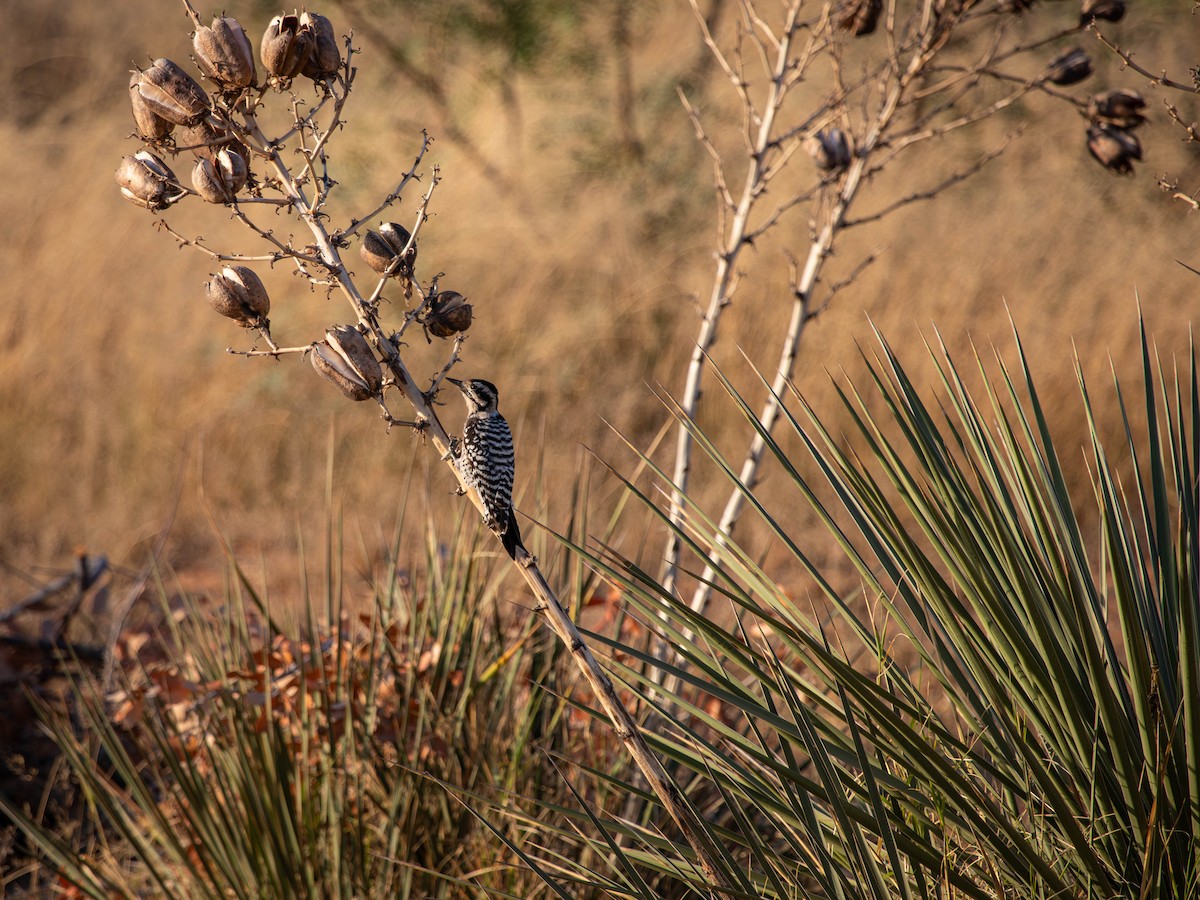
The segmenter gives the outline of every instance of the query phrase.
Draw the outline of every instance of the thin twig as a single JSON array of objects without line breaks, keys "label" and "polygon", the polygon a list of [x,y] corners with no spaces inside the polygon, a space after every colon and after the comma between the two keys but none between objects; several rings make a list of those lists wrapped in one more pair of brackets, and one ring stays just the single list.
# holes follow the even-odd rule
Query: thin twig
[{"label": "thin twig", "polygon": [[273,346],[271,350],[237,350],[233,348],[226,348],[226,354],[248,357],[272,357],[277,358],[283,355],[292,354],[305,354],[312,350],[312,344],[302,346],[281,348]]},{"label": "thin twig", "polygon": [[1125,66],[1149,79],[1154,83],[1165,87],[1193,94],[1198,93],[1196,84],[1187,84],[1175,81],[1169,78],[1165,71],[1156,74],[1144,68],[1135,61],[1131,52],[1123,50],[1120,46],[1109,41],[1094,23],[1090,27],[1095,34],[1098,41],[1121,59]]},{"label": "thin twig", "polygon": [[439,371],[432,377],[430,387],[426,393],[431,396],[435,396],[440,388],[443,381],[459,360],[461,350],[466,338],[466,333],[458,333],[455,337],[451,353],[447,361]]},{"label": "thin twig", "polygon": [[333,236],[341,243],[347,238],[355,234],[362,225],[370,221],[387,209],[400,198],[404,189],[410,181],[419,180],[417,173],[432,140],[428,133],[423,131],[421,146],[410,169],[404,174],[397,185],[384,199],[382,203],[368,214],[358,219],[352,221],[350,226],[345,229],[335,232]]},{"label": "thin twig", "polygon": [[208,256],[219,261],[236,262],[265,262],[274,263],[286,258],[288,254],[279,252],[266,255],[255,256],[231,253],[223,253],[209,248],[203,242],[203,237],[187,238],[172,228],[166,220],[160,218],[156,223],[156,228],[169,234],[179,243],[180,247],[193,247]]},{"label": "thin twig", "polygon": [[1024,131],[1023,126],[1018,126],[1015,132],[1009,134],[1001,145],[981,156],[971,165],[953,173],[930,188],[912,193],[886,205],[876,212],[856,219],[846,218],[842,227],[846,229],[879,221],[895,211],[917,202],[932,200],[951,187],[968,179],[983,169],[986,165],[1006,152],[1012,141]]},{"label": "thin twig", "polygon": [[[793,62],[793,48],[799,33],[799,14],[802,4],[797,0],[790,4],[770,68],[772,72],[760,113],[751,118],[759,123],[750,151],[742,192],[728,224],[728,233],[721,234],[712,291],[689,362],[681,402],[685,420],[693,419],[698,409],[706,357],[716,338],[721,313],[731,301],[736,283],[736,262],[746,242],[751,212],[766,189],[771,156],[778,152],[774,132],[778,114],[788,93],[787,81]],[[690,474],[693,439],[688,428],[678,428],[669,516],[673,525],[681,523]],[[672,529],[666,546],[661,583],[668,594],[675,589],[682,544],[677,533]],[[744,80],[739,76],[733,80],[747,110],[756,109]],[[743,2],[743,12],[752,20],[756,15],[753,6]],[[722,212],[729,207],[726,190],[720,194]],[[716,48],[712,36],[704,30],[705,43]],[[720,64],[728,71],[732,71],[729,62],[721,55]],[[694,0],[693,8],[702,23],[703,19]],[[735,64],[740,65],[741,55],[739,51],[734,57]],[[660,645],[655,649],[662,654],[667,649]]]}]

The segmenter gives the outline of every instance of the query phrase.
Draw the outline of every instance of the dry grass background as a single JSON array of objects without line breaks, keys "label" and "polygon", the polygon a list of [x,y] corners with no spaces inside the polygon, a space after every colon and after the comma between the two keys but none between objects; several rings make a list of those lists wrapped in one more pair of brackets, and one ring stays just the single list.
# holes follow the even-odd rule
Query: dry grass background
[{"label": "dry grass background", "polygon": [[[166,558],[199,581],[222,566],[207,509],[247,562],[265,557],[274,583],[288,583],[298,531],[315,548],[324,536],[327,487],[346,514],[349,541],[370,558],[397,516],[410,466],[415,466],[415,514],[445,515],[449,474],[404,431],[387,434],[369,404],[349,405],[301,362],[233,359],[223,349],[248,344],[246,335],[208,309],[201,288],[213,264],[153,230],[153,218],[120,198],[111,175],[121,155],[134,151],[125,88],[131,60],[188,55],[187,21],[177,0],[125,0],[106,9],[89,3],[16,0],[0,42],[0,138],[6,150],[0,322],[0,560],[27,573],[64,565],[78,544],[129,566],[139,565],[181,494]],[[490,54],[445,46],[436,26],[408,32],[410,20],[394,7],[330,3],[320,8],[338,27],[365,22],[433,63],[466,135],[504,176],[499,182],[451,141],[437,140],[432,157],[444,173],[421,244],[422,273],[468,295],[478,313],[459,372],[496,381],[517,434],[521,483],[541,469],[552,525],[563,525],[571,483],[591,449],[627,468],[631,462],[604,420],[646,446],[667,416],[653,389],[677,392],[711,276],[714,226],[710,171],[673,92],[701,54],[697,29],[682,3],[637,5],[632,30],[640,161],[617,154],[609,13],[592,7],[558,33],[548,62],[504,80]],[[881,257],[808,331],[796,385],[827,409],[832,398],[825,370],[856,372],[857,343],[870,344],[870,318],[918,366],[920,336],[936,325],[950,348],[1010,344],[1010,313],[1038,365],[1045,401],[1065,434],[1081,425],[1073,369],[1076,351],[1092,379],[1103,380],[1110,359],[1125,374],[1137,374],[1136,295],[1159,346],[1168,354],[1187,345],[1200,282],[1174,260],[1198,264],[1195,217],[1156,189],[1156,173],[1200,185],[1200,166],[1150,88],[1151,121],[1141,133],[1148,157],[1133,179],[1115,178],[1086,156],[1082,119],[1039,100],[894,165],[865,192],[859,214],[930,183],[999,143],[1021,121],[1028,129],[1004,157],[947,195],[846,235],[828,272],[834,280],[876,248]],[[334,156],[345,215],[365,211],[412,159],[423,124],[437,137],[437,114],[388,63],[383,44],[363,33],[359,84]],[[718,359],[742,377],[739,348],[772,348],[758,361],[770,365],[787,312],[785,245],[802,252],[807,228],[801,212],[755,249],[736,305],[726,318]],[[1114,32],[1150,65],[1185,79],[1200,25],[1184,4],[1139,1]],[[345,315],[284,273],[268,273],[277,338],[295,344]],[[181,232],[243,241],[221,210],[186,203],[168,217]],[[708,82],[703,109],[729,151],[736,152],[738,119],[723,84]],[[1082,89],[1145,85],[1096,49],[1098,72]],[[703,421],[739,447],[731,412],[713,387]],[[224,9],[258,34],[275,7],[246,3]],[[409,351],[413,371],[432,373],[440,358],[417,339]],[[1,607],[27,590],[10,569],[0,573]],[[617,487],[600,478],[595,508],[609,509]],[[1030,16],[1070,16],[1075,4],[1047,3]],[[701,478],[696,491],[715,502],[725,492]],[[796,179],[809,177],[808,159],[795,159]],[[1197,114],[1186,96],[1174,95],[1186,116]],[[403,221],[415,210],[415,193],[399,209]],[[456,398],[445,421],[460,421]]]}]

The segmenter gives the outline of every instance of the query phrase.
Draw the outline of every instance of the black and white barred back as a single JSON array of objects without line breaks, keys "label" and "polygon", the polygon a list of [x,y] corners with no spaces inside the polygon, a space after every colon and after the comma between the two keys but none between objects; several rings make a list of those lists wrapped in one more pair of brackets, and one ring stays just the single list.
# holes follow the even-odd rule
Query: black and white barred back
[{"label": "black and white barred back", "polygon": [[480,494],[486,511],[485,524],[499,535],[507,552],[515,559],[517,547],[524,549],[512,505],[512,493],[515,465],[512,435],[506,420],[498,411],[498,391],[490,382],[476,379],[462,381],[448,377],[463,393],[468,411],[461,438],[456,445],[455,462],[466,483]]}]

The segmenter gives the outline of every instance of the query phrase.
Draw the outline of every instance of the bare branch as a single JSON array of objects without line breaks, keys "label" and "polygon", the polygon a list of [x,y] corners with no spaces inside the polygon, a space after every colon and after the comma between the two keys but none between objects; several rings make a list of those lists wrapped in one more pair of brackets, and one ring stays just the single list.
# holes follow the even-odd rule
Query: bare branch
[{"label": "bare branch", "polygon": [[1183,192],[1178,189],[1178,184],[1167,180],[1164,178],[1158,181],[1160,189],[1169,194],[1172,199],[1178,200],[1189,206],[1194,210],[1200,211],[1200,201],[1197,197],[1200,191],[1190,195]]},{"label": "bare branch", "polygon": [[295,347],[280,348],[273,345],[271,350],[252,350],[248,351],[238,350],[231,348],[226,348],[226,354],[248,357],[272,357],[278,359],[280,356],[288,354],[308,354],[312,349],[312,344],[308,344],[303,346]]},{"label": "bare branch", "polygon": [[[748,153],[747,169],[740,198],[726,229],[722,213],[722,227],[712,290],[696,344],[690,358],[681,403],[685,418],[692,419],[698,410],[706,356],[716,340],[718,324],[723,310],[730,304],[736,283],[736,261],[746,243],[750,217],[769,180],[769,157],[778,150],[774,133],[778,115],[787,94],[787,79],[793,60],[794,43],[798,35],[797,25],[802,2],[793,0],[785,15],[785,21],[770,69],[773,73],[759,114],[749,96],[745,82],[741,77],[735,83],[749,119],[759,123]],[[676,525],[681,523],[691,467],[693,440],[688,428],[682,427],[678,430],[669,521]],[[674,591],[682,543],[673,529],[666,548],[662,582],[665,591]],[[753,6],[743,0],[743,14],[752,21],[758,15]],[[712,36],[705,31],[704,41],[712,47]],[[729,65],[722,55],[722,66]],[[764,52],[760,39],[756,44]]]},{"label": "bare branch", "polygon": [[1156,74],[1144,68],[1135,61],[1132,52],[1124,50],[1118,45],[1108,40],[1094,22],[1089,28],[1095,33],[1097,40],[1122,60],[1124,65],[1158,85],[1192,94],[1198,93],[1196,84],[1187,84],[1175,81],[1168,77],[1165,70],[1160,73]]},{"label": "bare branch", "polygon": [[248,255],[232,253],[223,253],[212,249],[203,243],[203,237],[187,238],[172,228],[165,219],[159,219],[155,224],[157,229],[168,233],[177,241],[181,248],[186,247],[193,247],[209,257],[220,261],[237,262],[268,262],[273,264],[287,257],[287,253],[279,252],[266,255]]},{"label": "bare branch", "polygon": [[202,22],[197,12],[189,1],[190,0],[182,0],[186,13],[191,20],[194,26],[198,29],[202,27]]},{"label": "bare branch", "polygon": [[707,134],[698,113],[691,104],[681,88],[677,88],[677,94],[693,126],[696,137],[708,154],[712,162],[715,186],[720,200],[719,209],[719,233],[724,234],[724,219],[725,209],[733,209],[736,205],[725,178],[723,161],[719,152]]},{"label": "bare branch", "polygon": [[427,392],[430,396],[436,395],[446,377],[459,360],[461,350],[466,337],[464,333],[459,333],[455,338],[451,353],[445,364],[432,378],[430,387]]},{"label": "bare branch", "polygon": [[294,260],[303,272],[302,264],[306,263],[320,266],[324,262],[320,257],[297,250],[288,243],[278,240],[272,231],[263,229],[255,223],[238,207],[235,203],[232,207],[232,216],[260,237],[278,249],[280,258],[288,258]]},{"label": "bare branch", "polygon": [[968,179],[983,169],[986,165],[1000,156],[1007,150],[1013,140],[1023,132],[1023,126],[1019,126],[1015,132],[1007,136],[1002,144],[981,156],[973,164],[950,175],[930,188],[910,194],[886,205],[877,212],[855,219],[846,218],[842,227],[846,229],[879,221],[891,213],[914,203],[934,199],[946,190]]},{"label": "bare branch", "polygon": [[356,233],[361,225],[372,220],[401,198],[403,191],[410,181],[419,180],[417,173],[421,165],[432,140],[428,133],[423,131],[421,146],[410,169],[402,176],[396,187],[386,196],[381,204],[365,216],[352,221],[351,225],[346,229],[334,232],[333,236],[341,246],[345,246],[345,239]]}]

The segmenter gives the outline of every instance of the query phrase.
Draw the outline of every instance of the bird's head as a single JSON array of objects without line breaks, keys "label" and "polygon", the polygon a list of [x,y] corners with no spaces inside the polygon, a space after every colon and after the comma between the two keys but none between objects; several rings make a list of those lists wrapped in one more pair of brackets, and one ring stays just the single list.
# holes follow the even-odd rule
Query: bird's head
[{"label": "bird's head", "polygon": [[478,412],[491,412],[497,410],[498,402],[498,391],[492,383],[479,379],[458,380],[447,376],[447,380],[456,385],[462,393],[470,414]]}]

